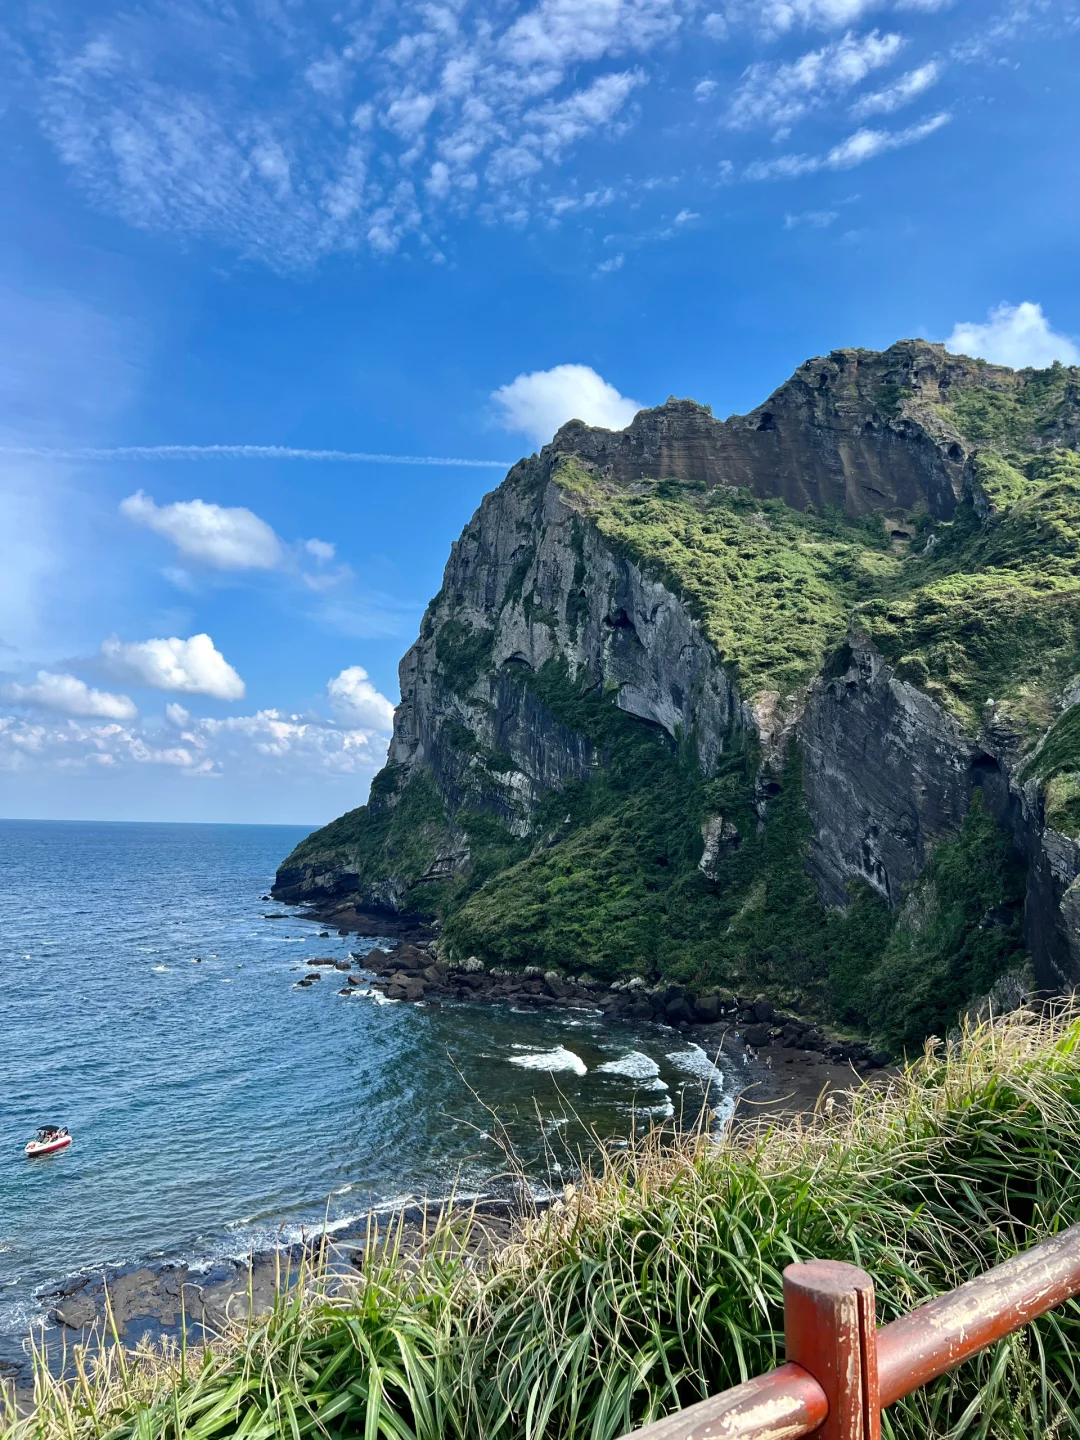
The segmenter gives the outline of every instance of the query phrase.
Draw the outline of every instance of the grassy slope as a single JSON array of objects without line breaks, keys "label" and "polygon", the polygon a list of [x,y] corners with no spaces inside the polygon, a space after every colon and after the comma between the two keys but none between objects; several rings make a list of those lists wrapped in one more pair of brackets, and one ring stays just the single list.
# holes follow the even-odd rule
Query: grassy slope
[{"label": "grassy slope", "polygon": [[1007,475],[1005,464],[998,457],[991,493],[1005,508],[982,523],[967,506],[961,507],[950,527],[939,527],[937,544],[926,555],[910,557],[902,578],[859,611],[859,618],[903,674],[924,688],[975,733],[991,698],[1030,743],[1053,720],[1053,701],[1080,665],[1080,455],[1067,450],[1033,457]]},{"label": "grassy slope", "polygon": [[575,461],[563,460],[553,477],[574,505],[578,505],[615,548],[650,570],[686,599],[710,640],[733,670],[745,697],[763,690],[787,693],[813,677],[828,651],[844,633],[853,603],[876,594],[902,569],[879,516],[853,523],[836,510],[822,516],[793,510],[781,501],[760,501],[745,490],[712,489],[681,482],[643,483],[635,493],[597,482]]},{"label": "grassy slope", "polygon": [[[367,1436],[372,1440],[603,1440],[769,1368],[782,1357],[781,1271],[793,1259],[836,1258],[862,1265],[875,1277],[879,1321],[886,1321],[1080,1219],[1080,1186],[1073,1158],[1080,1147],[1080,1025],[1013,1019],[930,1056],[881,1090],[856,1094],[850,1115],[807,1127],[775,1128],[745,1146],[689,1141],[665,1150],[653,1138],[617,1160],[488,1267],[478,1271],[442,1236],[419,1266],[370,1257],[354,1295],[283,1300],[268,1321],[238,1329],[216,1352],[122,1367],[116,1351],[68,1392],[42,1376],[38,1415],[12,1427],[11,1439],[205,1440]],[[951,1436],[1008,1440],[1080,1434],[1080,1305],[1073,1301],[887,1412],[886,1434],[898,1440]]]}]

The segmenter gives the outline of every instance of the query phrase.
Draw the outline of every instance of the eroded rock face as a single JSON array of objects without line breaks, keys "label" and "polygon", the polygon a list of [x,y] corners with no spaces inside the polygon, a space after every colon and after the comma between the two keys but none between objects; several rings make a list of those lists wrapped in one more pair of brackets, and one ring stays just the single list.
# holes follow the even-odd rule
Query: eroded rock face
[{"label": "eroded rock face", "polygon": [[[401,700],[388,762],[408,774],[418,767],[430,772],[452,809],[477,796],[523,835],[539,795],[572,779],[585,779],[602,760],[588,740],[559,723],[525,679],[553,660],[565,661],[569,674],[587,677],[598,690],[616,691],[618,707],[673,736],[694,734],[702,771],[710,774],[733,728],[749,720],[721,662],[678,596],[611,548],[548,478],[542,460],[517,465],[506,483],[486,498],[452,550],[441,592],[429,608],[420,637],[400,664]],[[455,657],[450,635],[465,656],[473,643],[484,657],[473,673]]]},{"label": "eroded rock face", "polygon": [[990,734],[973,741],[929,696],[899,678],[870,644],[857,635],[836,659],[829,674],[816,681],[796,733],[803,756],[804,787],[814,833],[809,867],[824,902],[845,905],[848,885],[854,878],[868,881],[893,906],[924,868],[934,844],[957,834],[977,787],[989,812],[1008,830],[1029,868],[1024,929],[1040,986],[1054,991],[1080,984],[1080,844],[1045,827],[1037,785],[1022,786],[1009,774],[1014,755],[996,747]]},{"label": "eroded rock face", "polygon": [[669,400],[665,405],[640,412],[624,432],[594,430],[576,421],[561,428],[553,448],[578,454],[616,482],[628,483],[643,477],[705,481],[709,485],[745,486],[761,498],[781,498],[797,509],[833,503],[852,515],[925,506],[934,517],[949,518],[964,492],[968,444],[935,410],[956,386],[976,382],[987,389],[1015,390],[1022,382],[1014,371],[946,354],[944,346],[905,340],[885,351],[839,350],[807,362],[757,410],[719,422],[708,409],[689,400]]},{"label": "eroded rock face", "polygon": [[848,883],[856,876],[867,881],[892,904],[899,900],[902,889],[920,874],[934,841],[958,831],[969,804],[972,766],[978,752],[956,723],[927,696],[895,676],[872,646],[856,643],[842,652],[831,676],[817,680],[797,732],[804,759],[804,787],[815,832],[810,867],[823,899],[834,905],[846,904]]}]

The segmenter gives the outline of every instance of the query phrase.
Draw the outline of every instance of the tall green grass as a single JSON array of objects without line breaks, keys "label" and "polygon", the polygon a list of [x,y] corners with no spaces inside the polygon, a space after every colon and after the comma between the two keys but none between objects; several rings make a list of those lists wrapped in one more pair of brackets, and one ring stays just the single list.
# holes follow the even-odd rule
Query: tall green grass
[{"label": "tall green grass", "polygon": [[[272,1314],[195,1353],[169,1349],[125,1359],[116,1347],[80,1359],[77,1379],[61,1385],[39,1367],[36,1413],[8,1423],[11,1440],[105,1437],[127,1440],[361,1436],[373,1440],[613,1440],[634,1426],[768,1368],[782,1358],[781,1271],[788,1262],[813,1257],[848,1259],[870,1270],[878,1286],[879,1320],[889,1319],[1080,1219],[1080,1019],[1065,1014],[1015,1017],[974,1030],[950,1051],[939,1046],[884,1088],[866,1088],[808,1122],[758,1130],[717,1146],[701,1135],[670,1145],[654,1135],[608,1163],[486,1265],[473,1263],[461,1247],[467,1214],[441,1225],[419,1259],[373,1244],[355,1289],[335,1295],[316,1273],[283,1291]],[[886,1413],[890,1436],[1024,1437],[1080,1434],[1079,1307],[1073,1302]]]}]

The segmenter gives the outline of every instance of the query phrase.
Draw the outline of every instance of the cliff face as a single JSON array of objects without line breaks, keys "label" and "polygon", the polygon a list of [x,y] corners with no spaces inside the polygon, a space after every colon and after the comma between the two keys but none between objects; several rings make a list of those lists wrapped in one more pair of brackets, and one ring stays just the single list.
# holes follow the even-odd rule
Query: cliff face
[{"label": "cliff face", "polygon": [[[550,458],[517,465],[501,488],[487,497],[452,548],[441,591],[428,610],[420,637],[400,664],[401,695],[388,761],[407,776],[417,767],[428,768],[453,807],[477,793],[519,833],[528,833],[530,813],[540,795],[570,779],[585,779],[601,759],[591,744],[559,722],[521,678],[558,658],[591,689],[612,692],[619,709],[674,735],[693,733],[702,770],[709,774],[742,707],[719,659],[678,597],[626,557],[616,554],[574,508],[572,501],[550,478]],[[442,736],[460,725],[478,746],[467,755]],[[506,769],[493,767],[481,758],[495,754],[513,763]]]},{"label": "cliff face", "polygon": [[[644,477],[701,481],[708,485],[745,486],[761,498],[779,498],[798,509],[836,504],[850,515],[924,507],[933,516],[947,520],[964,493],[966,463],[974,446],[948,407],[955,396],[978,387],[1007,403],[1025,388],[1017,372],[945,353],[943,346],[903,341],[883,353],[844,349],[807,362],[756,411],[721,422],[694,402],[670,400],[665,406],[640,412],[624,432],[596,431],[574,420],[556,435],[554,448],[573,451],[594,464],[602,476],[624,484]],[[1075,415],[1072,425],[1062,426],[1062,442],[1076,444]]]},{"label": "cliff face", "polygon": [[447,818],[431,832],[435,852],[422,871],[364,875],[358,854],[334,840],[304,865],[282,867],[273,894],[289,901],[320,895],[356,896],[363,909],[400,911],[411,884],[447,879],[469,865],[472,853],[468,836],[452,818],[463,809],[494,815],[516,837],[529,837],[539,799],[572,781],[585,782],[608,761],[603,745],[555,714],[531,680],[547,666],[561,664],[584,692],[610,699],[620,712],[646,723],[667,737],[690,736],[702,774],[710,774],[732,730],[752,721],[721,661],[679,597],[605,542],[551,477],[552,456],[516,465],[500,489],[487,496],[451,551],[442,588],[427,610],[420,636],[399,664],[401,697],[388,757],[389,809],[413,779],[433,781]]},{"label": "cliff face", "polygon": [[[572,422],[488,496],[453,547],[440,589],[403,664],[391,752],[368,805],[308,838],[282,867],[273,893],[284,901],[334,897],[368,910],[421,915],[444,924],[445,942],[512,963],[553,956],[569,967],[680,970],[724,982],[738,973],[780,989],[800,989],[858,1021],[847,968],[854,939],[822,907],[880,904],[879,942],[894,954],[918,885],[934,887],[931,910],[952,894],[946,847],[989,843],[972,808],[1007,833],[1014,860],[995,858],[1004,897],[1009,863],[1027,872],[1024,930],[1041,983],[1057,987],[1080,979],[1080,845],[1046,823],[1047,794],[1069,810],[1080,759],[1059,736],[1053,779],[1031,772],[1080,662],[1080,470],[1069,454],[1080,430],[1078,371],[1014,372],[906,341],[881,354],[845,350],[806,364],[757,411],[721,423],[692,401],[669,401],[615,434]],[[785,864],[811,876],[822,915],[799,912],[818,940],[769,948],[756,930],[777,903]],[[993,935],[951,975],[984,978],[986,945],[1005,963],[1006,900],[974,919]]]}]

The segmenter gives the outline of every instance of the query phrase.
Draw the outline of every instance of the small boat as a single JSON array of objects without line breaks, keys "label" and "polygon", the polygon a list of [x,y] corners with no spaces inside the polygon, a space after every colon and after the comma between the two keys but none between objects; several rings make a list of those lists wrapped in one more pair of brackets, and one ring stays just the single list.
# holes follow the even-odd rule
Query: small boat
[{"label": "small boat", "polygon": [[73,1138],[66,1127],[48,1125],[39,1127],[35,1138],[26,1144],[25,1152],[28,1157],[47,1155],[64,1149],[71,1145]]}]

